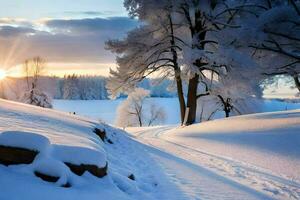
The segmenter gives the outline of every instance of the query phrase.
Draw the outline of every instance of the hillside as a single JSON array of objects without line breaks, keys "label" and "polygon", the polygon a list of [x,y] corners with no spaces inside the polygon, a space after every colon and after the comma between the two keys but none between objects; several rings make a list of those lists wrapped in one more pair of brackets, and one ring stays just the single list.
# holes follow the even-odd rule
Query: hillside
[{"label": "hillside", "polygon": [[[7,101],[0,100],[0,182],[1,188],[0,199],[12,200],[57,199],[71,200],[82,199],[151,199],[164,198],[164,195],[171,195],[161,192],[172,186],[163,177],[159,170],[151,159],[138,143],[127,137],[125,132],[95,121],[55,111]],[[152,168],[148,167],[151,162]]]},{"label": "hillside", "polygon": [[161,163],[166,172],[170,175],[180,188],[192,199],[203,196],[208,199],[300,199],[300,135],[299,131],[300,127],[300,110],[293,111],[273,112],[234,117],[206,122],[185,127],[166,126],[147,128],[132,128],[128,130],[133,135],[140,141],[154,148],[158,149],[158,151],[153,151],[149,149],[155,156],[157,162]]}]

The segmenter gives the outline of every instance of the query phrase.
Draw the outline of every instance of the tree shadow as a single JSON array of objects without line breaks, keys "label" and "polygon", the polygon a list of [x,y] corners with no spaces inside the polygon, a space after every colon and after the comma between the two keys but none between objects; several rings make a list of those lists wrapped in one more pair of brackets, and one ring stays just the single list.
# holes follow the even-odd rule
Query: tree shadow
[{"label": "tree shadow", "polygon": [[183,137],[195,138],[214,141],[227,144],[231,144],[243,146],[256,149],[261,149],[266,151],[296,158],[300,158],[300,132],[299,127],[291,127],[287,128],[275,129],[270,129],[262,131],[256,131],[236,133],[201,133],[197,135],[186,135]]}]

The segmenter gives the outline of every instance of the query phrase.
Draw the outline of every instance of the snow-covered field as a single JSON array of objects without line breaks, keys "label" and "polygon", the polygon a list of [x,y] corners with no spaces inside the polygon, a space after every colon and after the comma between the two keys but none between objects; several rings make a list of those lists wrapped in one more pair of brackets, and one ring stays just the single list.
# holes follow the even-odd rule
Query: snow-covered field
[{"label": "snow-covered field", "polygon": [[153,158],[158,162],[173,181],[190,199],[281,199],[285,200],[290,199],[300,199],[300,110],[289,111],[257,114],[245,116],[235,117],[196,124],[188,127],[180,127],[168,126],[141,128],[132,128],[126,129],[138,140],[149,146],[156,148],[155,150],[149,148],[149,152],[152,152]]},{"label": "snow-covered field", "polygon": [[[102,120],[107,123],[114,124],[116,116],[117,107],[124,99],[119,99],[117,100],[86,100],[88,101],[82,100],[54,100],[53,105],[54,109],[67,112],[71,112],[71,113],[75,112],[76,114],[92,118],[98,120]],[[158,105],[163,107],[166,113],[166,119],[165,124],[177,124],[179,119],[177,116],[179,116],[178,103],[177,98],[150,98],[146,100],[149,101],[154,102]]]},{"label": "snow-covered field", "polygon": [[[73,113],[74,112],[79,115],[85,116],[97,120],[102,120],[107,123],[114,124],[116,116],[116,111],[118,106],[124,99],[119,99],[117,100],[54,100],[53,105],[54,105],[54,109],[62,111],[69,112]],[[149,102],[151,101],[164,108],[166,113],[166,120],[164,124],[179,124],[179,115],[178,102],[177,98],[150,98],[146,100]],[[262,106],[261,110],[265,112],[278,111],[297,109],[300,109],[300,103],[291,103],[283,102],[275,100],[265,100]]]}]

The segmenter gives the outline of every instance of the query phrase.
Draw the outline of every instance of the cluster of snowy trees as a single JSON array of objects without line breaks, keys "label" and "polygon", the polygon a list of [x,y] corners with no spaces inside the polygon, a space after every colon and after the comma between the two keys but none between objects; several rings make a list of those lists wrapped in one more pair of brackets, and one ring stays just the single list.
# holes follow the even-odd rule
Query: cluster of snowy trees
[{"label": "cluster of snowy trees", "polygon": [[[108,91],[106,87],[107,81],[107,77],[99,76],[79,76],[74,74],[72,75],[66,75],[62,78],[54,77],[43,76],[43,72],[39,75],[35,76],[30,72],[27,73],[25,69],[29,65],[24,65],[24,72],[26,72],[22,78],[7,78],[3,86],[3,97],[9,99],[13,100],[22,101],[22,97],[24,93],[28,93],[32,88],[38,88],[39,92],[43,92],[44,94],[48,96],[49,100],[52,98],[56,99],[77,100],[101,100],[109,98]],[[150,91],[150,97],[174,97],[177,95],[173,90],[173,82],[168,79],[160,80],[162,79],[144,79],[140,84],[139,82],[139,87],[143,88]],[[126,97],[126,94],[122,94],[122,97]]]},{"label": "cluster of snowy trees", "polygon": [[[108,93],[106,86],[107,82],[107,78],[100,76],[78,76],[74,74],[72,75],[67,75],[63,78],[57,80],[57,88],[56,90],[55,99],[84,100],[101,100],[109,98]],[[149,95],[152,97],[173,97],[177,95],[172,90],[172,81],[168,79],[163,80],[155,79],[145,79],[139,83],[139,87],[150,91]],[[122,97],[127,96],[126,94],[122,94]]]},{"label": "cluster of snowy trees", "polygon": [[166,114],[163,108],[158,106],[152,102],[146,102],[146,98],[150,97],[150,92],[142,88],[136,88],[128,95],[127,99],[122,102],[119,106],[117,112],[116,125],[124,128],[128,127],[147,126],[155,125],[161,123],[163,123],[166,117]]},{"label": "cluster of snowy trees", "polygon": [[97,76],[78,76],[74,74],[72,75],[67,75],[63,77],[65,78],[57,78],[57,85],[55,97],[57,99],[81,100],[96,100],[107,99],[108,94],[106,88],[105,89],[106,83],[106,79],[105,77]]},{"label": "cluster of snowy trees", "polygon": [[[110,71],[111,75],[107,87],[112,98],[118,97],[122,93],[131,93],[141,81],[150,76],[173,79],[176,83],[176,90],[181,112],[181,123],[188,125],[194,123],[199,113],[206,109],[200,106],[209,105],[211,111],[204,116],[200,113],[201,119],[209,119],[217,110],[222,110],[227,117],[233,114],[240,114],[250,112],[253,106],[246,106],[252,99],[262,97],[262,84],[267,78],[271,83],[274,76],[281,75],[293,77],[295,85],[300,91],[299,73],[300,53],[300,2],[296,0],[125,0],[124,4],[131,17],[140,19],[141,25],[128,33],[124,39],[107,41],[106,48],[118,55],[116,59],[119,68]],[[187,91],[185,94],[183,84],[187,84]],[[209,101],[209,104],[202,102]]]}]

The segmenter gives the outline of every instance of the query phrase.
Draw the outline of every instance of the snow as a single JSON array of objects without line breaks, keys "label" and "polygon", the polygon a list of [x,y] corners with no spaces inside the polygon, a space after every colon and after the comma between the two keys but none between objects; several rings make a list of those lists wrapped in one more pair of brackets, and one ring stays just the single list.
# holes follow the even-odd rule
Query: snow
[{"label": "snow", "polygon": [[200,123],[186,127],[164,126],[160,127],[134,128],[126,129],[140,141],[159,150],[154,153],[154,157],[165,169],[166,173],[176,181],[176,185],[181,189],[192,199],[202,196],[208,199],[300,199],[300,136],[299,132],[300,124],[300,110],[295,110],[291,111],[274,112],[248,115]]},{"label": "snow", "polygon": [[106,166],[106,159],[105,152],[103,149],[99,150],[85,148],[76,146],[76,147],[71,146],[55,145],[52,153],[54,157],[58,158],[58,159],[63,161],[66,162],[79,165],[82,164],[86,164],[95,165],[101,168]]},{"label": "snow", "polygon": [[[119,99],[115,100],[59,100],[53,100],[53,108],[56,110],[72,113],[74,112],[78,115],[80,115],[91,118],[97,120],[101,120],[109,124],[115,124],[117,108],[121,102],[122,102],[126,99]],[[179,120],[178,99],[176,98],[150,98],[146,100],[146,103],[153,103],[158,106],[164,108],[166,116],[165,124],[178,124]]]},{"label": "snow", "polygon": [[[17,200],[21,199],[28,200],[42,199],[46,200],[61,199],[67,200],[86,199],[117,199],[121,200],[130,199],[174,199],[183,195],[170,181],[159,167],[145,150],[143,145],[129,138],[124,131],[109,126],[103,123],[75,115],[19,103],[15,103],[8,101],[0,100],[0,145],[28,148],[39,151],[32,164],[11,165],[7,167],[0,164],[0,182],[1,188],[0,199],[7,200]],[[93,164],[103,168],[108,162],[108,174],[101,178],[96,177],[86,171],[82,176],[75,175],[63,162],[70,162],[74,164]],[[93,131],[94,127],[106,131],[107,136],[114,144],[104,143]],[[58,181],[54,183],[46,182],[34,175],[36,171],[52,176],[59,177]],[[133,173],[135,180],[132,180],[127,177]],[[66,184],[71,184],[70,188],[60,187]]]},{"label": "snow", "polygon": [[[265,168],[277,173],[286,175],[293,179],[300,181],[300,169],[296,166],[300,166],[300,135],[298,131],[300,127],[300,110],[295,111],[289,111],[277,113],[259,114],[240,117],[234,117],[229,119],[212,121],[197,126],[197,125],[185,128],[186,129],[177,130],[175,135],[171,132],[167,134],[172,135],[172,141],[179,141],[183,140],[185,144],[193,147],[197,146],[206,149],[213,144],[213,149],[211,148],[211,153],[219,155],[221,154],[230,157]],[[276,162],[276,165],[271,164]]]},{"label": "snow", "polygon": [[[179,127],[175,125],[135,128],[126,128],[130,135],[124,131],[107,125],[105,123],[68,113],[0,100],[0,144],[27,148],[39,151],[33,163],[28,165],[12,165],[8,167],[0,165],[0,182],[1,188],[0,199],[18,200],[53,199],[75,200],[80,199],[116,199],[120,200],[131,199],[164,199],[176,200],[199,199],[213,200],[266,199],[300,199],[300,137],[299,133],[300,123],[300,110],[296,110],[264,113],[234,117],[206,122],[185,127]],[[98,178],[87,172],[77,177],[63,162],[92,164],[102,166],[108,165],[108,174],[102,178]],[[177,99],[162,99],[161,104],[169,110],[169,116],[175,116],[176,109],[175,104]],[[48,183],[33,175],[36,171],[50,175],[60,177],[56,183]],[[104,130],[113,144],[101,141],[93,131],[94,127]],[[102,109],[113,114],[115,101],[111,101],[97,106],[99,114]],[[293,105],[288,103],[270,101],[269,105],[274,105],[264,109],[286,109],[286,105]],[[77,108],[83,110],[91,105],[98,105],[102,102],[87,101],[84,106],[79,100]],[[66,184],[71,184],[70,188],[60,187]],[[134,175],[135,180],[128,179],[129,175]],[[67,101],[60,103],[68,105]]]},{"label": "snow", "polygon": [[[54,112],[50,110],[45,110],[38,108],[16,103],[2,103],[0,106],[0,119],[2,123],[0,127],[0,131],[5,133],[0,138],[0,143],[3,139],[3,146],[7,143],[15,146],[15,144],[21,147],[27,147],[33,150],[44,147],[49,152],[42,152],[49,154],[58,152],[59,156],[62,158],[66,158],[70,159],[76,163],[81,163],[96,164],[99,166],[106,166],[106,160],[102,143],[97,140],[97,136],[92,131],[92,124],[75,118],[70,118],[67,114]],[[85,152],[85,156],[79,156],[71,157],[72,153],[72,147],[81,148],[81,153]],[[76,155],[76,150],[73,148],[73,155]],[[5,132],[9,130],[11,132]]]},{"label": "snow", "polygon": [[5,132],[1,132],[3,133],[0,135],[0,144],[4,146],[16,147],[30,149],[32,150],[39,151],[39,152],[43,150],[43,148],[47,148],[50,144],[49,140],[45,137],[38,134],[25,132],[17,131],[9,131]]}]

